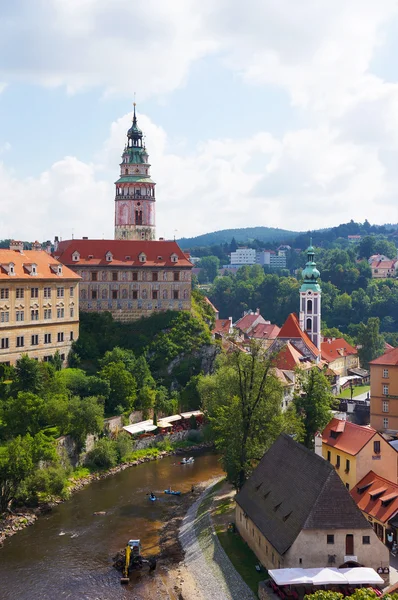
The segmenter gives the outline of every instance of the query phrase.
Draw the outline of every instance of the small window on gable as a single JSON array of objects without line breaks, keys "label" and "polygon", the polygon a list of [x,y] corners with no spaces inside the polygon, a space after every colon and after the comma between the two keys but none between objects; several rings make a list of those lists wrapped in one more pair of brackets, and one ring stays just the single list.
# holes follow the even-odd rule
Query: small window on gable
[{"label": "small window on gable", "polygon": [[62,275],[62,265],[58,265],[58,275]]},{"label": "small window on gable", "polygon": [[139,261],[143,263],[146,262],[146,255],[144,253],[140,253],[139,257]]},{"label": "small window on gable", "polygon": [[72,261],[74,262],[78,262],[80,260],[80,256],[79,252],[75,251],[72,255]]},{"label": "small window on gable", "polygon": [[34,263],[33,262],[31,269],[31,275],[37,275],[37,265]]},{"label": "small window on gable", "polygon": [[9,263],[9,275],[15,275],[15,267],[14,263]]},{"label": "small window on gable", "polygon": [[171,262],[176,263],[178,262],[178,255],[174,253],[171,256]]},{"label": "small window on gable", "polygon": [[106,255],[106,261],[111,262],[113,260],[113,256],[111,252],[107,252]]}]

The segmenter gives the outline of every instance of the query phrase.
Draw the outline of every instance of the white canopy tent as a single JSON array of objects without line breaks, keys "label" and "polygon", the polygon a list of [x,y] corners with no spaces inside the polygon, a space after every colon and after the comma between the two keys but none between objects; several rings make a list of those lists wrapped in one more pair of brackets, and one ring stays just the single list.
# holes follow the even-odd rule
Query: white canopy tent
[{"label": "white canopy tent", "polygon": [[146,433],[151,432],[157,429],[157,426],[153,425],[153,421],[151,420],[146,420],[148,421],[144,421],[126,426],[123,427],[124,430],[132,435],[136,435],[142,433]]},{"label": "white canopy tent", "polygon": [[374,569],[363,567],[341,569],[331,568],[320,568],[302,569],[298,568],[269,570],[269,575],[278,586],[289,585],[314,585],[318,586],[325,585],[379,585],[384,584],[383,580]]}]

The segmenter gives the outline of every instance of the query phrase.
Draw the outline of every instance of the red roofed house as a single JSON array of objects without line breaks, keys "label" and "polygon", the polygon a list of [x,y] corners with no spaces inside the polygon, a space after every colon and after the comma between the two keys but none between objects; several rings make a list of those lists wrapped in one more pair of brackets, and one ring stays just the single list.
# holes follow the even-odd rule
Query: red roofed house
[{"label": "red roofed house", "polygon": [[212,332],[215,337],[220,336],[231,335],[233,331],[232,324],[232,317],[231,317],[227,319],[216,319],[214,328],[213,328]]},{"label": "red roofed house", "polygon": [[329,367],[336,373],[341,376],[347,376],[349,368],[350,369],[359,367],[359,361],[357,349],[352,346],[342,338],[325,338],[321,344],[321,355],[323,360],[327,362]]},{"label": "red roofed house", "polygon": [[82,277],[80,288],[80,306],[83,311],[101,312],[110,311],[116,320],[129,322],[156,312],[171,310],[191,310],[191,275],[192,263],[175,241],[119,240],[75,240],[61,241],[53,254],[58,260]]},{"label": "red roofed house", "polygon": [[333,465],[347,488],[351,490],[368,472],[372,470],[396,483],[397,482],[398,468],[397,451],[374,429],[367,426],[362,426],[346,421],[333,418],[325,428],[322,434],[322,456]]},{"label": "red roofed house", "polygon": [[372,524],[376,533],[381,540],[391,546],[392,541],[397,542],[398,512],[398,487],[397,483],[384,478],[377,474],[372,470],[363,477],[351,491],[351,495],[355,502],[369,522]]},{"label": "red roofed house", "polygon": [[277,352],[290,341],[298,351],[305,357],[315,362],[319,362],[321,354],[306,332],[301,329],[299,323],[297,316],[293,313],[291,313],[283,325],[274,341],[270,346],[270,352]]},{"label": "red roofed house", "polygon": [[273,324],[269,321],[266,321],[261,315],[258,308],[254,314],[252,311],[244,313],[243,317],[238,320],[234,325],[234,327],[241,335],[242,333],[244,339],[256,339],[265,342],[265,346],[268,347],[277,336],[280,330],[278,326]]},{"label": "red roofed house", "polygon": [[391,259],[383,260],[376,259],[369,263],[371,268],[372,274],[372,278],[387,278],[396,277],[396,273],[398,265],[398,259],[389,260]]},{"label": "red roofed house", "polygon": [[375,429],[395,434],[398,433],[398,348],[394,348],[389,350],[381,356],[375,359],[370,362],[370,380],[371,390],[370,423]]}]

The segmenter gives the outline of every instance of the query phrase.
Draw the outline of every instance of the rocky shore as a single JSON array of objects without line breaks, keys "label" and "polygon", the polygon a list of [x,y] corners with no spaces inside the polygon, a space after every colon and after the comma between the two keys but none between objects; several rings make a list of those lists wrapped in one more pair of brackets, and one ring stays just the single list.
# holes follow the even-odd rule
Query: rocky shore
[{"label": "rocky shore", "polygon": [[[206,450],[211,449],[214,445],[207,443],[203,443],[188,448],[179,448],[169,451],[161,451],[158,455],[145,457],[129,462],[122,463],[103,472],[95,472],[76,480],[71,479],[71,483],[69,490],[71,494],[80,490],[92,482],[104,479],[128,468],[137,466],[141,464],[155,460],[159,460],[167,456],[183,454],[187,454],[187,451],[194,454]],[[7,512],[0,516],[0,547],[3,545],[5,540],[20,531],[31,525],[33,525],[40,515],[47,513],[55,506],[65,501],[59,498],[49,502],[44,503],[35,508],[22,508],[15,512]]]}]

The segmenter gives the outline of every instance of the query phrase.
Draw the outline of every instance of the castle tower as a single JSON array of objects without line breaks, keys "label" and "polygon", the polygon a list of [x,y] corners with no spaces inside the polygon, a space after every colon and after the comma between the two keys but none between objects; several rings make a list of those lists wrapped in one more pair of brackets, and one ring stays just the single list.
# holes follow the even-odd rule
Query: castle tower
[{"label": "castle tower", "polygon": [[134,112],[132,124],[127,133],[127,143],[124,149],[120,166],[120,178],[116,181],[115,208],[115,239],[144,240],[155,240],[155,184],[150,177],[150,165],[148,161],[148,154],[143,143],[143,133],[138,127],[135,106],[134,102]]},{"label": "castle tower", "polygon": [[314,250],[311,239],[310,245],[307,250],[307,264],[302,272],[303,282],[300,288],[300,313],[299,320],[301,329],[306,332],[316,347],[320,350],[321,346],[321,288],[318,282],[320,274],[316,267],[314,260]]}]

